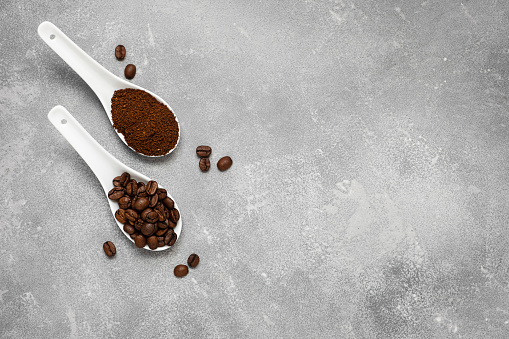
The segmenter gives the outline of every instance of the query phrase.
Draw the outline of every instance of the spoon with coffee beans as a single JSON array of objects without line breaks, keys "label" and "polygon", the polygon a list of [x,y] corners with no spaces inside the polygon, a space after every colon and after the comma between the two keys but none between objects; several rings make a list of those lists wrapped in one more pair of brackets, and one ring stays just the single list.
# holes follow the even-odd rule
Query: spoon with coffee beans
[{"label": "spoon with coffee beans", "polygon": [[[50,22],[45,21],[38,26],[38,34],[90,87],[94,91],[104,108],[117,134],[124,143],[133,150],[145,156],[156,157],[164,156],[171,153],[176,147],[180,139],[180,126],[177,118],[168,104],[159,96],[139,86],[120,78],[113,74],[93,59],[78,46],[57,27]],[[126,77],[130,78],[134,77],[132,64],[125,72]],[[119,51],[114,50],[118,60]],[[135,121],[134,126],[131,120]]]},{"label": "spoon with coffee beans", "polygon": [[66,139],[88,165],[100,182],[107,197],[111,211],[118,226],[126,237],[138,247],[156,251],[160,251],[170,248],[180,236],[182,228],[182,219],[180,215],[180,210],[171,195],[155,181],[123,164],[104,149],[99,144],[77,121],[63,106],[56,106],[48,113],[48,118],[55,127]]}]

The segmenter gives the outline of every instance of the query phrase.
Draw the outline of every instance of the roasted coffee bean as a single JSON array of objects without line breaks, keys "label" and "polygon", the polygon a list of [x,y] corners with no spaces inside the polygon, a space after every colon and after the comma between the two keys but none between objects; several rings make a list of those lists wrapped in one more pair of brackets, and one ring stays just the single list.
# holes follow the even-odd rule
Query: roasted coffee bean
[{"label": "roasted coffee bean", "polygon": [[103,244],[103,249],[107,256],[109,257],[113,257],[116,253],[116,248],[114,244],[110,241],[108,241]]},{"label": "roasted coffee bean", "polygon": [[161,198],[153,209],[157,211],[158,210],[162,212],[164,212],[164,204],[163,206],[162,201]]},{"label": "roasted coffee bean", "polygon": [[165,246],[164,241],[158,241],[158,247],[161,247]]},{"label": "roasted coffee bean", "polygon": [[143,248],[146,244],[146,239],[143,235],[139,234],[134,238],[135,244],[136,246],[140,248]]},{"label": "roasted coffee bean", "polygon": [[149,236],[155,233],[156,229],[156,227],[154,224],[150,223],[143,223],[143,225],[141,227],[141,233],[144,235]]},{"label": "roasted coffee bean", "polygon": [[150,212],[147,216],[147,222],[154,223],[156,223],[158,220],[158,213],[155,211]]},{"label": "roasted coffee bean", "polygon": [[108,197],[112,200],[117,200],[121,198],[124,194],[124,192],[125,192],[123,187],[113,187],[108,193]]},{"label": "roasted coffee bean", "polygon": [[113,186],[116,187],[120,187],[121,185],[121,178],[122,177],[118,176],[114,178],[113,181]]},{"label": "roasted coffee bean", "polygon": [[134,225],[135,229],[139,231],[140,231],[142,226],[143,226],[144,222],[141,218],[139,219],[137,219]]},{"label": "roasted coffee bean", "polygon": [[157,192],[158,186],[157,182],[152,180],[150,181],[148,181],[146,187],[146,191],[148,195],[153,195]]},{"label": "roasted coffee bean", "polygon": [[187,262],[188,266],[193,268],[197,266],[199,262],[200,259],[198,255],[193,253],[188,258]]},{"label": "roasted coffee bean", "polygon": [[232,160],[229,156],[225,156],[218,160],[217,165],[217,166],[220,171],[224,171],[228,169],[232,166]]},{"label": "roasted coffee bean", "polygon": [[142,211],[140,216],[141,216],[142,219],[146,221],[147,219],[148,214],[152,212],[153,210],[149,208],[146,208],[146,209]]},{"label": "roasted coffee bean", "polygon": [[147,240],[147,244],[149,247],[149,248],[153,250],[157,248],[158,246],[158,241],[156,236],[150,236]]},{"label": "roasted coffee bean", "polygon": [[127,172],[123,172],[125,173],[122,173],[120,180],[121,185],[124,187],[125,187],[130,180],[130,174]]},{"label": "roasted coffee bean", "polygon": [[211,147],[202,145],[197,147],[196,150],[197,155],[201,158],[205,157],[209,157],[211,153]]},{"label": "roasted coffee bean", "polygon": [[119,202],[119,207],[126,210],[127,208],[128,210],[131,206],[131,200],[129,196],[124,195],[124,196],[120,198],[118,202]]},{"label": "roasted coffee bean", "polygon": [[144,185],[140,186],[138,186],[138,188],[137,193],[136,193],[138,197],[147,197],[146,188],[146,186]]},{"label": "roasted coffee bean", "polygon": [[164,240],[164,236],[166,233],[167,231],[168,233],[168,228],[164,229],[159,229],[155,234],[156,236],[161,237],[162,237],[163,242]]},{"label": "roasted coffee bean", "polygon": [[134,209],[141,212],[142,211],[148,207],[149,203],[148,199],[144,197],[139,197],[133,201],[132,206]]},{"label": "roasted coffee bean", "polygon": [[159,199],[157,194],[152,195],[149,199],[149,207],[153,208],[154,207],[157,205],[158,201],[158,199]]},{"label": "roasted coffee bean", "polygon": [[159,222],[163,222],[166,218],[165,214],[159,210],[155,210],[158,216],[158,220]]},{"label": "roasted coffee bean", "polygon": [[138,188],[137,183],[134,179],[130,179],[132,180],[126,185],[126,193],[131,197],[136,195]]},{"label": "roasted coffee bean", "polygon": [[125,224],[123,228],[125,232],[129,234],[133,234],[135,232],[135,228],[131,225],[129,224]]},{"label": "roasted coffee bean", "polygon": [[179,264],[181,265],[177,265],[174,269],[174,274],[175,276],[180,278],[186,276],[188,273],[188,267],[185,265]]},{"label": "roasted coffee bean", "polygon": [[135,237],[139,234],[136,232],[132,234],[129,236],[133,239],[135,239]]},{"label": "roasted coffee bean", "polygon": [[166,190],[162,188],[158,188],[157,193],[158,195],[158,199],[161,201],[167,197],[167,192]]},{"label": "roasted coffee bean", "polygon": [[133,79],[136,73],[136,66],[132,64],[129,64],[125,67],[124,74],[127,79]]},{"label": "roasted coffee bean", "polygon": [[117,45],[115,49],[115,55],[116,59],[120,61],[124,59],[126,55],[126,50],[124,46],[122,45]]},{"label": "roasted coffee bean", "polygon": [[172,229],[174,229],[176,227],[176,223],[171,222],[173,221],[168,220],[168,227]]},{"label": "roasted coffee bean", "polygon": [[156,224],[159,229],[167,229],[169,224],[168,225],[168,220],[166,219],[164,220],[156,223]]},{"label": "roasted coffee bean", "polygon": [[180,214],[178,210],[177,209],[173,209],[170,211],[170,215],[169,220],[176,224],[178,221],[180,217]]},{"label": "roasted coffee bean", "polygon": [[163,205],[167,208],[170,209],[174,208],[174,202],[170,197],[166,197],[166,198],[162,200]]},{"label": "roasted coffee bean", "polygon": [[126,218],[129,220],[130,224],[133,224],[136,220],[138,217],[138,213],[132,209],[127,209],[126,212]]},{"label": "roasted coffee bean", "polygon": [[123,209],[118,209],[115,213],[115,218],[121,223],[125,223],[127,222],[126,211]]},{"label": "roasted coffee bean", "polygon": [[165,236],[165,244],[171,246],[173,246],[175,243],[177,239],[177,234],[173,232],[168,231]]},{"label": "roasted coffee bean", "polygon": [[210,160],[207,158],[201,158],[199,162],[199,167],[202,172],[207,172],[210,168]]}]

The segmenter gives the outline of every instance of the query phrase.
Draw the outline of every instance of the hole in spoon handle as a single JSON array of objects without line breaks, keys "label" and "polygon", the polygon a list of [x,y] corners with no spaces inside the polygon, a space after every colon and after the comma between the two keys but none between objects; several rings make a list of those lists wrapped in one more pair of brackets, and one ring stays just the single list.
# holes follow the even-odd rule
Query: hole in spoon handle
[{"label": "hole in spoon handle", "polygon": [[63,106],[56,106],[48,113],[48,118],[56,128],[69,143],[78,153],[91,169],[99,180],[105,189],[111,185],[111,181],[118,173],[122,173],[126,167],[103,148],[79,123]]}]

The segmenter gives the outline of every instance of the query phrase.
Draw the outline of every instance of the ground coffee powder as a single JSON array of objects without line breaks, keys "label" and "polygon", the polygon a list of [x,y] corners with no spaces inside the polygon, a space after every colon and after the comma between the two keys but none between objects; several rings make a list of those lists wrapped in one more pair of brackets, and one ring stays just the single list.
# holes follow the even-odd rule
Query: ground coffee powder
[{"label": "ground coffee powder", "polygon": [[113,126],[118,132],[123,134],[125,139],[126,143],[136,151],[145,155],[152,156],[159,156],[164,155],[174,148],[178,140],[179,134],[179,126],[172,111],[165,105],[161,103],[150,94],[142,90],[128,88],[115,91],[111,101],[111,107]]}]

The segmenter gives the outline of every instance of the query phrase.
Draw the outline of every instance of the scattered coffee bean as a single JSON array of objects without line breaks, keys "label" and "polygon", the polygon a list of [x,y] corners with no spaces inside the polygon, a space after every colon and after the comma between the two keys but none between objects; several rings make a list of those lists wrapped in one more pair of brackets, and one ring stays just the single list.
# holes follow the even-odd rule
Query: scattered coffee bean
[{"label": "scattered coffee bean", "polygon": [[107,256],[109,257],[113,257],[116,253],[116,248],[114,244],[110,241],[108,241],[103,244],[103,249]]},{"label": "scattered coffee bean", "polygon": [[224,171],[228,169],[232,166],[232,160],[229,156],[225,156],[218,160],[217,165],[217,166],[220,171]]},{"label": "scattered coffee bean", "polygon": [[207,172],[210,168],[210,160],[207,158],[201,158],[199,162],[199,167],[202,172]]},{"label": "scattered coffee bean", "polygon": [[136,66],[132,64],[128,64],[125,68],[124,73],[126,78],[128,79],[132,79],[135,77],[136,71]]},{"label": "scattered coffee bean", "polygon": [[117,45],[115,49],[115,57],[120,61],[124,59],[126,55],[126,50],[124,46],[122,45]]},{"label": "scattered coffee bean", "polygon": [[180,218],[180,213],[175,207],[174,201],[168,196],[166,190],[158,187],[157,181],[149,181],[147,184],[131,179],[128,172],[114,178],[113,183],[115,185],[108,195],[113,200],[118,200],[119,208],[115,214],[116,219],[123,224],[124,231],[131,236],[137,247],[143,247],[147,246],[153,250],[158,247],[167,246],[173,246],[177,239],[177,235],[173,229]]},{"label": "scattered coffee bean", "polygon": [[120,187],[113,187],[108,193],[108,197],[112,200],[117,200],[121,198],[124,194],[124,188]]},{"label": "scattered coffee bean", "polygon": [[179,264],[181,265],[177,265],[174,269],[174,275],[177,277],[183,277],[187,275],[188,273],[188,267],[185,265]]},{"label": "scattered coffee bean", "polygon": [[198,255],[193,253],[188,258],[187,262],[188,266],[193,268],[197,266],[199,262],[200,259]]},{"label": "scattered coffee bean", "polygon": [[201,158],[208,157],[210,156],[212,149],[211,151],[211,147],[202,145],[197,147],[196,150],[197,155]]}]

